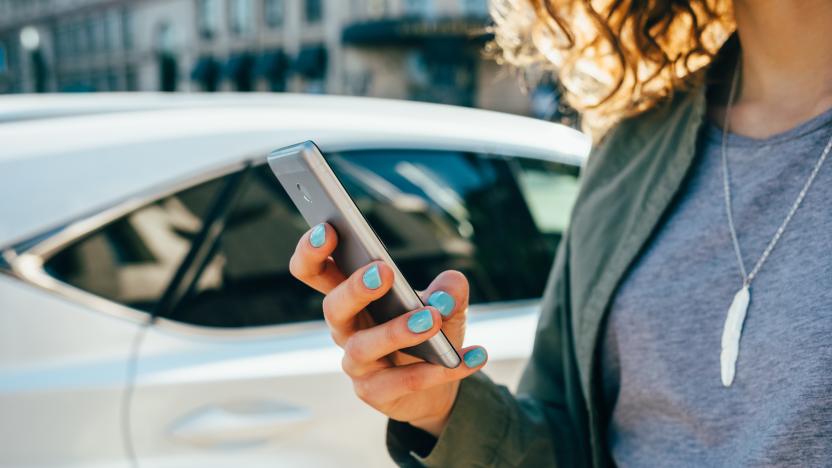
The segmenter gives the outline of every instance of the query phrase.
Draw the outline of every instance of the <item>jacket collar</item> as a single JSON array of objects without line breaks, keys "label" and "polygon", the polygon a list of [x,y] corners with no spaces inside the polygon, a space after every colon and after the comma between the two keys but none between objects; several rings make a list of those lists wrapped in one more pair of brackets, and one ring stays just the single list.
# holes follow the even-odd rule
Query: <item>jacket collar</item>
[{"label": "jacket collar", "polygon": [[[617,197],[616,201],[588,196],[583,200],[588,213],[613,220],[606,226],[595,226],[601,229],[610,228],[597,239],[605,238],[612,245],[597,271],[596,280],[591,285],[588,278],[573,278],[573,284],[579,284],[577,297],[573,297],[573,322],[577,362],[580,373],[582,390],[592,413],[597,413],[599,398],[596,365],[600,332],[615,292],[630,267],[658,227],[662,216],[668,209],[690,170],[696,151],[697,138],[703,122],[706,107],[705,86],[701,85],[686,93],[679,93],[667,104],[620,127],[596,154],[596,158],[620,158],[616,163],[600,161],[594,175],[587,175],[596,182],[608,182],[613,186],[606,191],[610,197]],[[577,256],[596,247],[588,243],[580,243],[572,252]],[[614,207],[629,206],[628,213],[613,212]],[[593,180],[585,180],[587,192],[594,190]],[[581,261],[577,257],[571,264]]]}]

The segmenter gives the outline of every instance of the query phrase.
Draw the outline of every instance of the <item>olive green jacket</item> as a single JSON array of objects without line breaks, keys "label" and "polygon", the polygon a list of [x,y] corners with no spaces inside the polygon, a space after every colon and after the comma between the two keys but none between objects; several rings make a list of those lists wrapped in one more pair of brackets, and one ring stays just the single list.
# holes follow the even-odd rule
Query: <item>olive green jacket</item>
[{"label": "olive green jacket", "polygon": [[683,182],[693,162],[697,137],[704,118],[705,94],[703,87],[676,95],[667,103],[638,117],[625,120],[612,130],[590,156],[567,234],[559,248],[544,296],[533,351],[516,396],[479,373],[463,381],[448,424],[438,440],[426,442],[427,434],[392,420],[388,428],[388,449],[396,462],[403,466],[475,467],[562,467],[611,465],[604,435],[609,416],[604,409],[598,365],[598,343],[613,294],[626,272],[650,238]]}]

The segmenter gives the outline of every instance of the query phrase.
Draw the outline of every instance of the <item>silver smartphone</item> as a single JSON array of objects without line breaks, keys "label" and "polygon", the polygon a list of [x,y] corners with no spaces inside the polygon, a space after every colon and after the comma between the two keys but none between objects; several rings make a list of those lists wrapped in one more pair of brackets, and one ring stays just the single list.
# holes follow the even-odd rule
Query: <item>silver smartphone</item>
[{"label": "silver smartphone", "polygon": [[[383,323],[408,311],[424,307],[420,297],[408,283],[390,257],[382,242],[372,229],[324,158],[317,146],[311,140],[274,151],[267,158],[269,166],[310,227],[325,222],[333,226],[338,234],[339,243],[333,254],[333,259],[345,275],[349,275],[372,261],[381,260],[394,270],[394,283],[392,289],[380,299],[371,303],[366,309],[377,323]],[[429,362],[451,368],[456,368],[462,359],[442,331],[440,332],[424,343],[401,351]]]}]

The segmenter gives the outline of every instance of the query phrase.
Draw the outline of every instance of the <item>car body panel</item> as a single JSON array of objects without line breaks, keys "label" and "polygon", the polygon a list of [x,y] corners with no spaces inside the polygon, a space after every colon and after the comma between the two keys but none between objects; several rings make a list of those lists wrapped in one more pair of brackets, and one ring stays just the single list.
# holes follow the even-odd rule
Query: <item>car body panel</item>
[{"label": "car body panel", "polygon": [[96,311],[8,276],[0,274],[0,411],[2,417],[0,424],[0,466],[40,466],[59,463],[71,464],[89,461],[123,463],[124,455],[122,443],[120,406],[125,386],[125,370],[130,342],[135,335],[135,323]]},{"label": "car body panel", "polygon": [[[291,465],[290,460],[316,453],[315,466],[391,466],[383,445],[385,419],[354,397],[350,380],[341,371],[341,351],[332,342],[328,330],[322,322],[282,326],[271,336],[215,338],[177,332],[164,327],[150,331],[142,348],[142,358],[136,382],[133,431],[137,454],[154,454],[163,463],[189,454],[199,466],[211,465],[216,452],[236,451],[242,455],[252,450],[262,454],[263,460],[272,460],[275,466],[309,466],[309,460],[300,465]],[[490,350],[489,374],[501,383],[510,384],[516,380],[520,367],[530,352],[532,341],[500,339],[505,329],[518,336],[531,337],[535,328],[537,304],[529,302],[471,311],[467,342],[483,344]],[[194,422],[194,427],[176,431],[185,422]],[[272,421],[263,421],[264,413],[268,413]],[[193,421],[202,416],[213,421]],[[227,417],[218,422],[218,413]]]}]

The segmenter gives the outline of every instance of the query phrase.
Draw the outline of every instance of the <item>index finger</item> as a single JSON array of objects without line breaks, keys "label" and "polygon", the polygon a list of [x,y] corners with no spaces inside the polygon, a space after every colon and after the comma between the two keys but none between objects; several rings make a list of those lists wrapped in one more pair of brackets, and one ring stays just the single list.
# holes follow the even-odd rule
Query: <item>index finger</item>
[{"label": "index finger", "polygon": [[338,239],[336,231],[326,222],[313,227],[301,237],[291,258],[289,264],[290,273],[299,280],[322,293],[327,294],[346,279],[331,257],[337,245]]}]

